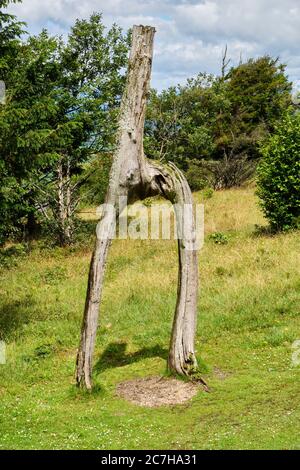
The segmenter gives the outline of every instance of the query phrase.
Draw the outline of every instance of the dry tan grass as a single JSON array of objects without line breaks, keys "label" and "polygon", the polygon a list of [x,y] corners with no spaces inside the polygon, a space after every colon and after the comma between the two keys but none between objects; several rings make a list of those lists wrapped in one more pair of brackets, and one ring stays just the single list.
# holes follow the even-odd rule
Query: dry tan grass
[{"label": "dry tan grass", "polygon": [[254,191],[252,187],[248,187],[221,191],[215,191],[211,199],[204,199],[201,192],[195,193],[194,198],[196,203],[203,203],[205,208],[205,233],[220,232],[231,230],[237,231],[242,230],[253,229],[255,224],[260,225],[266,225],[265,220],[258,206],[258,202],[254,195]]}]

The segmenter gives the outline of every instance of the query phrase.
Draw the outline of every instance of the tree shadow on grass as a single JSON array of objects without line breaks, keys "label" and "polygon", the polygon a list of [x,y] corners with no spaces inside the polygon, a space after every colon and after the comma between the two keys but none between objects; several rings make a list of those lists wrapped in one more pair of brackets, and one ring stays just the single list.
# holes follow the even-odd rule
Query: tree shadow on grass
[{"label": "tree shadow on grass", "polygon": [[126,354],[127,343],[124,342],[120,343],[110,343],[98,360],[94,367],[95,374],[98,374],[102,372],[107,369],[118,367],[120,367],[134,363],[147,358],[157,357],[161,357],[163,359],[167,360],[168,351],[160,346],[161,345],[156,345],[152,347],[144,348],[138,351],[131,353]]},{"label": "tree shadow on grass", "polygon": [[31,299],[25,298],[20,300],[12,302],[8,302],[0,306],[0,340],[8,341],[16,337],[21,328],[26,324],[30,323],[30,308],[34,303]]}]

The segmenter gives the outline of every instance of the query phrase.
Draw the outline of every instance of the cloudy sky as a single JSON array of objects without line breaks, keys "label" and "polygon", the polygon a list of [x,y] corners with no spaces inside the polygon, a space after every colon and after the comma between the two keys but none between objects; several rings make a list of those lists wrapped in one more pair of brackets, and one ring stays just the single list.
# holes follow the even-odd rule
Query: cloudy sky
[{"label": "cloudy sky", "polygon": [[300,83],[300,0],[122,0],[23,0],[23,3],[11,7],[18,17],[27,22],[30,33],[37,33],[44,27],[54,34],[65,34],[76,18],[86,18],[94,11],[102,12],[104,21],[108,26],[115,22],[126,29],[135,24],[148,24],[156,27],[155,52],[152,86],[161,89],[171,85],[184,82],[186,78],[194,75],[201,71],[216,73],[220,70],[221,56],[226,44],[228,45],[228,53],[234,64],[239,61],[240,55],[244,59],[269,53],[274,56],[279,56],[287,65],[290,78],[296,83]]}]

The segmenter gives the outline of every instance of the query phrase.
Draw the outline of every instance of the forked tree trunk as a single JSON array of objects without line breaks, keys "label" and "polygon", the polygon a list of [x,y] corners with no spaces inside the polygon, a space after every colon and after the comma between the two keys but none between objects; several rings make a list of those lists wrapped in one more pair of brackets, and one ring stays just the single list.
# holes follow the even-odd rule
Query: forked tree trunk
[{"label": "forked tree trunk", "polygon": [[168,366],[171,371],[183,375],[191,375],[198,369],[194,351],[194,341],[196,325],[198,277],[194,217],[192,207],[192,195],[185,177],[173,164],[163,165],[147,160],[143,151],[143,138],[146,103],[150,81],[154,37],[155,29],[147,26],[134,26],[127,81],[121,105],[117,143],[117,148],[114,155],[106,201],[107,206],[98,225],[96,243],[91,262],[80,344],[77,357],[76,379],[78,385],[91,390],[92,384],[92,359],[94,349],[106,260],[109,248],[115,229],[116,222],[113,211],[108,209],[113,206],[118,217],[120,211],[119,202],[121,196],[126,196],[129,203],[151,196],[160,195],[174,203],[179,238],[178,242],[179,268],[177,302],[171,337]]}]

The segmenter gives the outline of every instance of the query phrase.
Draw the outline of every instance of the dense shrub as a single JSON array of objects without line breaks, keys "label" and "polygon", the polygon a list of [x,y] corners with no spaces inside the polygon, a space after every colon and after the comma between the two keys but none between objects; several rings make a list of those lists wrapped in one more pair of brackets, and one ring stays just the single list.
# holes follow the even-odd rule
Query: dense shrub
[{"label": "dense shrub", "polygon": [[188,169],[186,172],[186,177],[190,187],[192,191],[198,191],[203,189],[210,185],[210,183],[207,172],[206,172],[198,162],[194,161],[192,161],[189,165]]},{"label": "dense shrub", "polygon": [[220,189],[226,189],[240,186],[254,176],[256,166],[256,162],[249,159],[245,156],[241,157],[229,158],[225,157],[220,160],[206,160],[202,159],[197,161],[195,160],[191,162],[186,173],[187,180],[192,190],[195,191],[203,189],[207,187],[211,187],[217,190]]},{"label": "dense shrub", "polygon": [[287,116],[277,127],[275,133],[261,146],[262,159],[258,168],[258,194],[260,198],[260,204],[273,230],[285,230],[299,226],[300,220],[300,114],[292,116]]},{"label": "dense shrub", "polygon": [[249,159],[245,156],[233,157],[231,158],[225,157],[221,160],[214,160],[207,161],[203,160],[202,163],[203,169],[209,174],[212,187],[217,190],[220,189],[227,189],[240,186],[252,178],[255,172],[256,162]]}]

